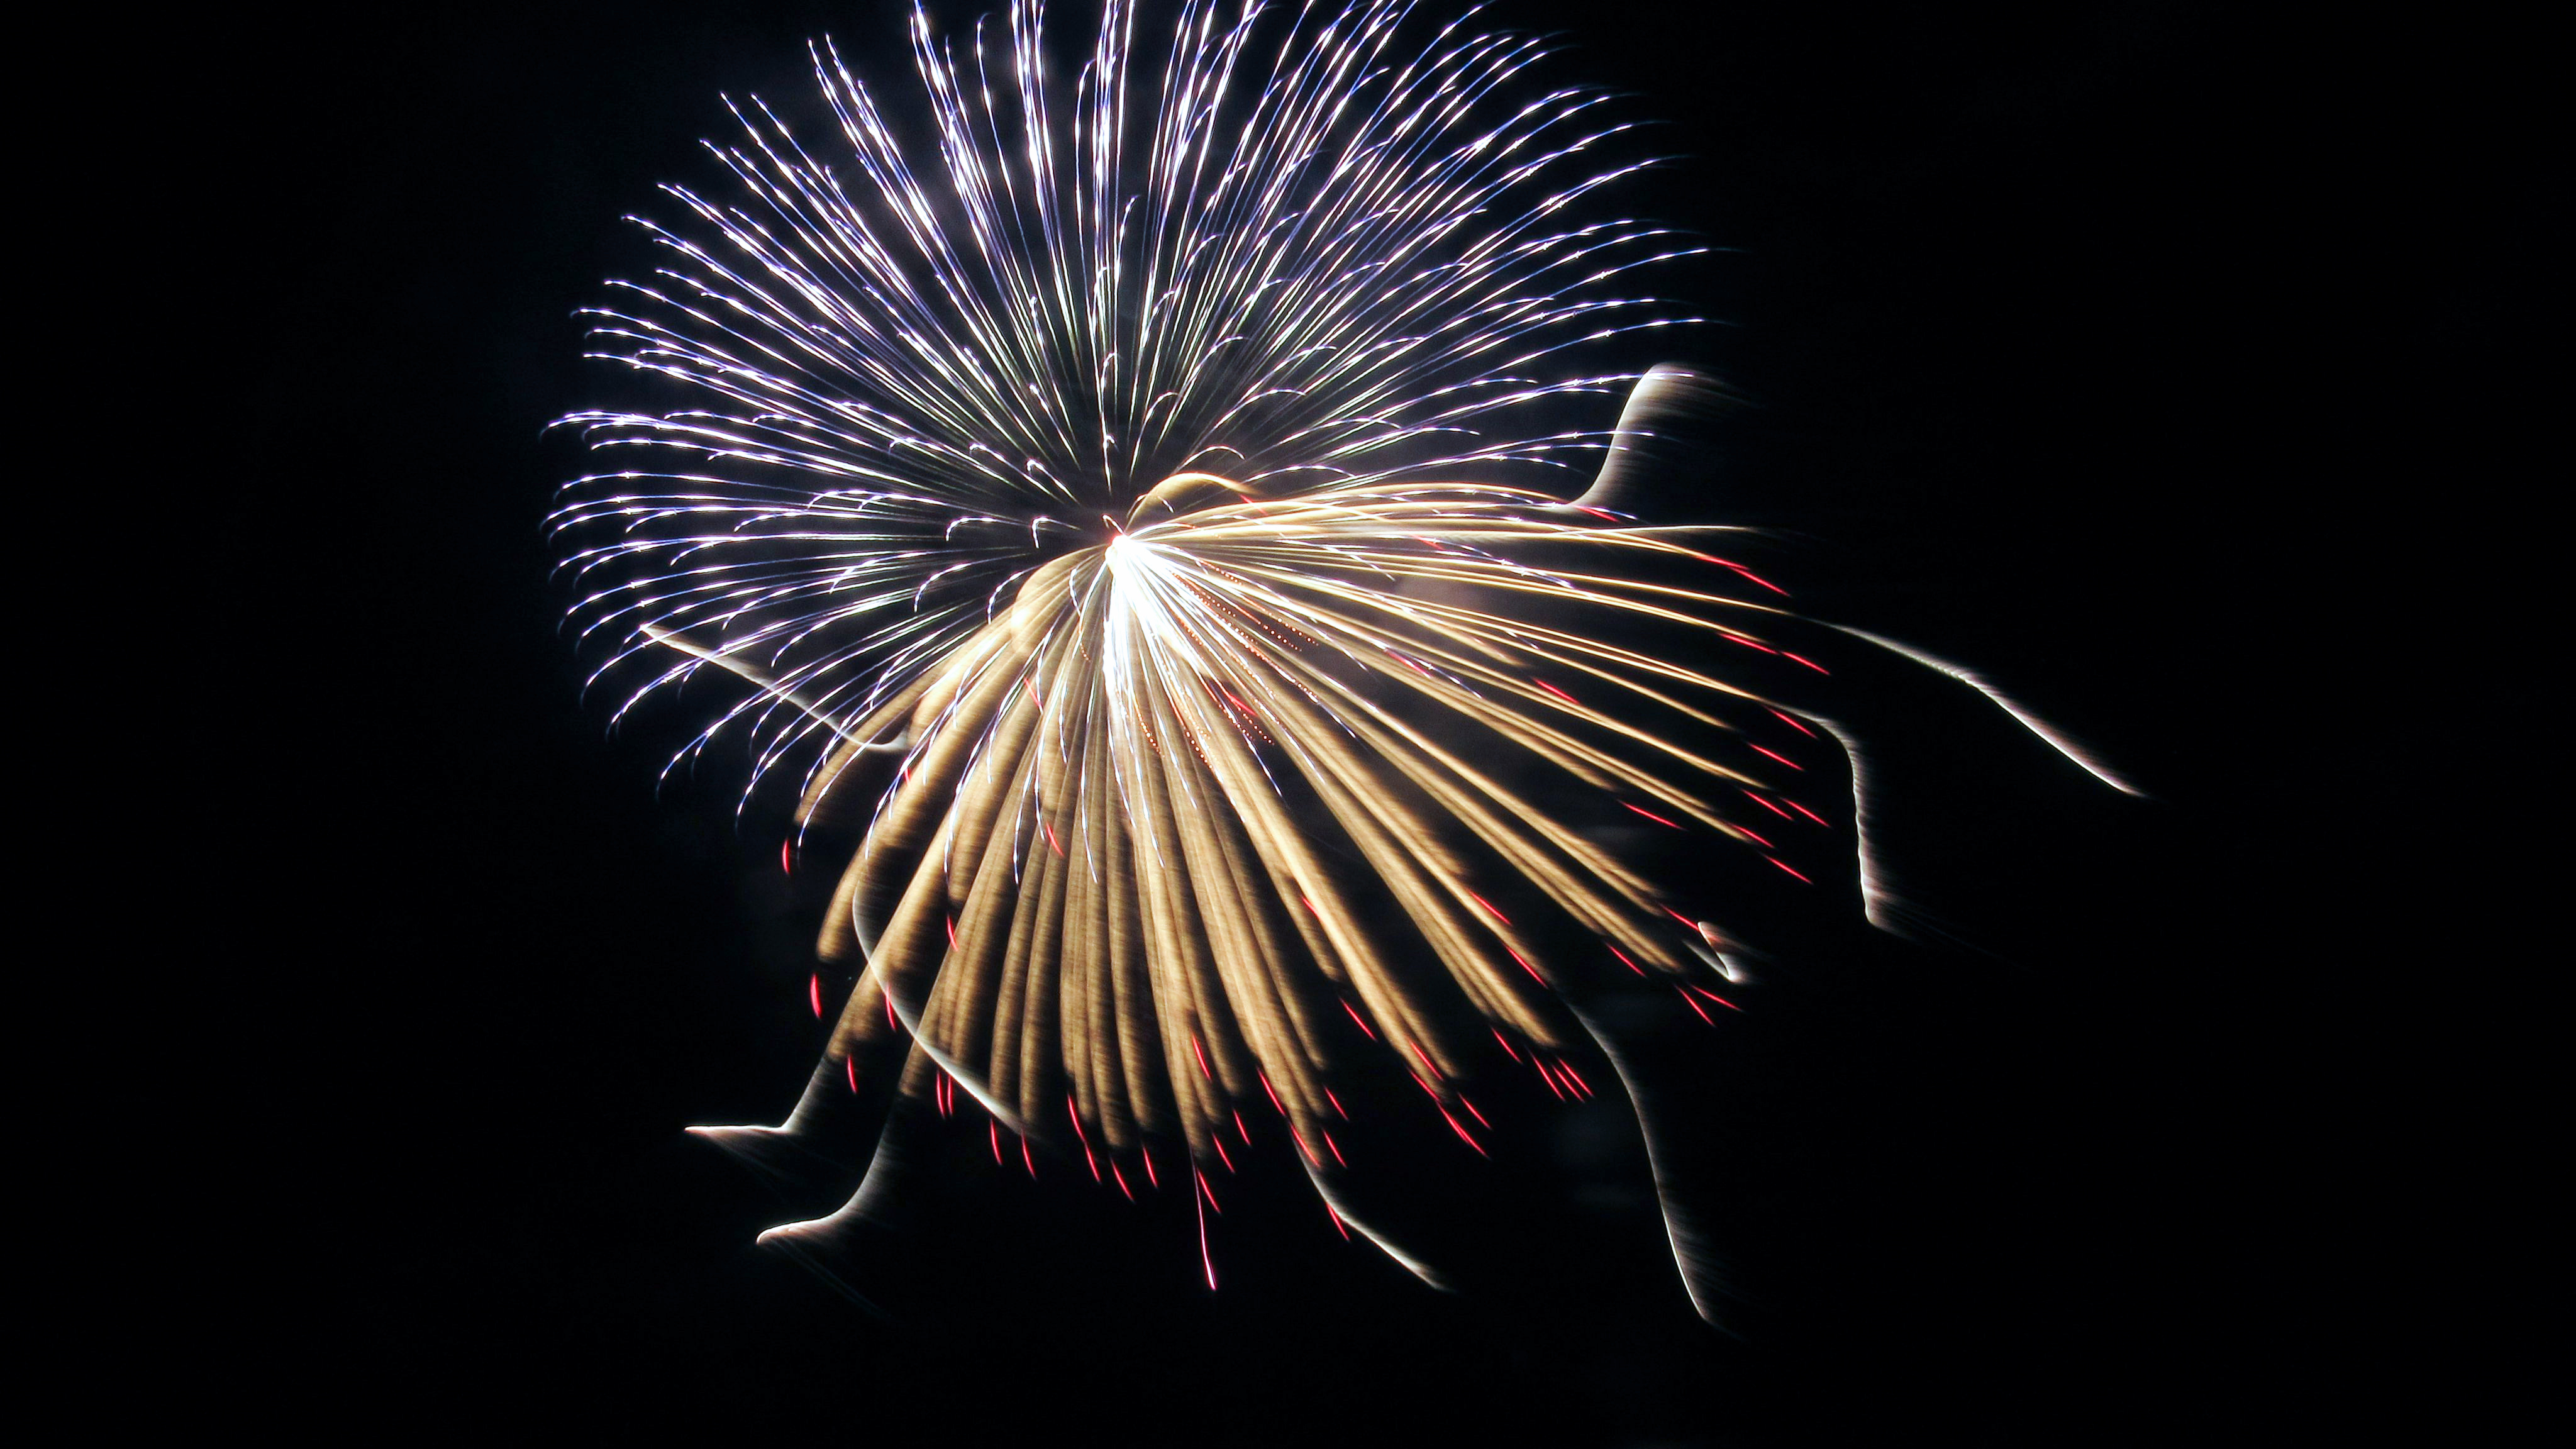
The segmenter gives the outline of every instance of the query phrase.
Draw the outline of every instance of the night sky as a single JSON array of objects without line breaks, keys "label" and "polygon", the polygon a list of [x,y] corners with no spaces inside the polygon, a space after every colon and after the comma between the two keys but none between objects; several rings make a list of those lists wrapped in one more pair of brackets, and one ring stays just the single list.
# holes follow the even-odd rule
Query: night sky
[{"label": "night sky", "polygon": [[657,210],[656,182],[715,180],[695,141],[727,131],[724,92],[812,106],[803,42],[828,31],[864,74],[905,95],[899,11],[873,3],[418,8],[257,43],[259,122],[293,170],[238,274],[274,304],[249,356],[251,446],[275,471],[250,526],[305,538],[287,593],[320,634],[295,662],[314,692],[277,751],[301,870],[260,880],[298,907],[263,992],[292,1042],[259,1072],[285,1192],[272,1295],[313,1291],[315,1338],[275,1390],[285,1414],[319,1381],[347,1411],[449,1432],[728,1433],[759,1441],[1547,1444],[2100,1443],[2221,1412],[2233,1360],[2280,1310],[2299,1246],[2270,1211],[2307,1148],[2251,1016],[2327,967],[2289,902],[2328,873],[2285,821],[2367,747],[2280,723],[2364,646],[2315,638],[2299,553],[2315,490],[2281,362],[2302,326],[2277,225],[2297,145],[2241,28],[2185,6],[1711,6],[1665,22],[1616,6],[1499,5],[1500,23],[1564,31],[1558,77],[1615,87],[1676,161],[1618,196],[1723,248],[1656,282],[1716,324],[1654,344],[1740,394],[1676,489],[1672,515],[1775,529],[1762,558],[1805,607],[1969,663],[2143,785],[2145,801],[2102,788],[1941,679],[1856,666],[1846,714],[1891,773],[1887,851],[1933,915],[1919,941],[1870,933],[1834,878],[1803,898],[1704,858],[1670,861],[1709,892],[1749,891],[1773,960],[1720,1025],[1622,1003],[1732,1286],[1725,1333],[1697,1321],[1669,1270],[1622,1113],[1497,1084],[1498,1163],[1473,1165],[1449,1139],[1388,1142],[1389,1181],[1436,1210],[1466,1291],[1436,1294],[1333,1229],[1284,1161],[1245,1167],[1212,1239],[1222,1291],[1200,1285],[1196,1226],[1178,1192],[1133,1209],[1062,1158],[998,1172],[976,1126],[915,1176],[910,1221],[817,1264],[752,1247],[760,1228],[829,1210],[854,1179],[823,1159],[745,1167],[679,1129],[782,1117],[820,1040],[803,998],[828,867],[781,875],[777,810],[737,818],[739,754],[654,784],[684,709],[609,737],[604,703],[584,700],[540,521],[580,450],[548,420],[628,395],[616,369],[577,357],[600,279],[650,264],[624,212]]}]

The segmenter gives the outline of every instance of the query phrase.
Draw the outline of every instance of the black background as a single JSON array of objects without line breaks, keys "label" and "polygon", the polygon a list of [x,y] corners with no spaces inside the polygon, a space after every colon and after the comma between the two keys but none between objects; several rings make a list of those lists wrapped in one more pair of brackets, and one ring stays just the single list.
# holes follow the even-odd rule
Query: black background
[{"label": "black background", "polygon": [[[2405,118],[2444,87],[2442,46],[2355,82],[2330,40],[2181,5],[1977,7],[1495,7],[1497,24],[1563,31],[1561,76],[1620,88],[1677,162],[1624,192],[1624,204],[1726,248],[1658,283],[1721,324],[1663,344],[1741,392],[1681,513],[1784,530],[1775,558],[1808,607],[1965,660],[2101,751],[2152,798],[2114,795],[1931,683],[1891,678],[1860,722],[1905,776],[1903,846],[1952,940],[1903,944],[1853,927],[1838,896],[1802,917],[1738,1019],[1656,1037],[1652,1055],[1738,1295],[1723,1334],[1693,1319],[1635,1203],[1582,1146],[1617,1126],[1515,1100],[1533,1202],[1462,1214],[1460,1259],[1515,1267],[1443,1296],[1334,1236],[1301,1187],[1249,1169],[1215,1238],[1222,1292],[1200,1287],[1194,1225],[1174,1194],[1130,1210],[1063,1161],[1003,1174],[971,1136],[919,1182],[912,1226],[821,1267],[751,1246],[757,1230],[837,1203],[831,1174],[748,1171],[678,1129],[782,1116],[816,1041],[803,1001],[815,887],[777,872],[775,830],[734,826],[739,777],[714,764],[661,789],[652,731],[610,739],[564,641],[541,517],[579,452],[548,420],[618,395],[571,313],[643,254],[620,214],[654,208],[657,181],[709,177],[695,140],[727,131],[721,92],[805,104],[803,41],[828,30],[863,72],[902,92],[899,13],[868,4],[652,4],[431,7],[304,31],[243,26],[211,38],[250,138],[214,165],[232,277],[261,304],[235,377],[264,479],[242,533],[289,547],[249,594],[318,630],[289,671],[308,690],[265,741],[256,819],[300,865],[242,873],[288,926],[251,986],[279,1044],[250,1066],[266,1131],[213,1168],[272,1239],[231,1294],[300,1304],[298,1347],[247,1372],[279,1413],[384,1416],[439,1430],[723,1431],[767,1438],[1637,1444],[2117,1442],[2182,1425],[2242,1424],[2298,1390],[2343,1241],[2306,1206],[2342,1149],[2316,1049],[2371,964],[2360,842],[2313,828],[2325,783],[2378,769],[2390,735],[2312,729],[2311,711],[2427,627],[2394,610],[2354,628],[2329,577],[2403,567],[2347,551],[2368,469],[2404,467],[2420,416],[2457,416],[2457,354],[2483,306],[2437,238],[2443,170]],[[2323,397],[2368,367],[2345,350],[2393,359],[2365,447]]]}]

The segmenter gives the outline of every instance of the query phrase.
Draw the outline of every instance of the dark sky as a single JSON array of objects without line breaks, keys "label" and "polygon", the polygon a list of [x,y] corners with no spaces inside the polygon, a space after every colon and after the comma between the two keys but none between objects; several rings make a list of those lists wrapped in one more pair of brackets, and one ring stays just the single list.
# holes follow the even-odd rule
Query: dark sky
[{"label": "dark sky", "polygon": [[[1700,516],[1769,527],[1804,605],[1969,662],[2118,763],[2153,799],[2103,791],[1936,681],[1887,675],[1853,714],[1906,776],[1893,829],[1950,940],[1905,944],[1857,929],[1833,891],[1783,913],[1774,961],[1741,1019],[1640,1028],[1737,1296],[1727,1336],[1696,1322],[1666,1269],[1617,1122],[1516,1099],[1518,1156],[1461,1192],[1452,1246],[1477,1288],[1441,1296],[1334,1236],[1302,1188],[1250,1169],[1215,1239],[1223,1292],[1198,1287],[1194,1226],[1176,1196],[1130,1210],[1062,1160],[1011,1176],[963,1135],[922,1173],[914,1223],[820,1270],[750,1246],[760,1227],[828,1209],[846,1185],[828,1163],[756,1173],[679,1134],[688,1123],[775,1120],[803,1080],[817,1036],[801,1002],[820,882],[779,876],[774,827],[734,828],[731,760],[655,791],[656,731],[611,738],[564,641],[540,518],[579,456],[548,420],[617,395],[571,314],[641,253],[620,214],[653,206],[656,181],[708,176],[693,142],[725,130],[724,91],[804,104],[803,41],[824,31],[901,94],[898,13],[872,5],[644,3],[406,9],[338,30],[253,39],[259,122],[293,169],[240,275],[276,304],[246,363],[255,446],[278,467],[268,528],[319,530],[293,567],[297,609],[328,600],[304,725],[284,747],[309,908],[269,990],[295,1042],[265,1073],[299,1198],[277,1281],[312,1286],[332,1404],[457,1431],[651,1434],[676,1425],[780,1442],[1101,1436],[1121,1442],[1522,1444],[2105,1443],[2214,1401],[2307,1254],[2273,1212],[2302,1150],[2252,1012],[2323,969],[2296,913],[2326,870],[2288,820],[2367,747],[2288,724],[2363,648],[2310,634],[2315,456],[2283,422],[2311,302],[2284,213],[2318,179],[2276,36],[2176,4],[1694,6],[1684,21],[1615,6],[1499,5],[1500,23],[1564,30],[1563,76],[1621,88],[1677,160],[1625,200],[1727,249],[1660,284],[1722,321],[1672,347],[1743,394],[1689,485]],[[2416,301],[2434,336],[2469,303],[2436,280]]]}]

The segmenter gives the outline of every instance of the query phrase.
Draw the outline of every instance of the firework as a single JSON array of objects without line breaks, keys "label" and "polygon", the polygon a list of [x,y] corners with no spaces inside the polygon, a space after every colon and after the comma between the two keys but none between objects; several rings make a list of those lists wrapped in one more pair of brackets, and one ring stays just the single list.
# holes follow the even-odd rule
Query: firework
[{"label": "firework", "polygon": [[[856,975],[804,1105],[779,1132],[802,1131],[820,1100],[883,1068],[945,1111],[963,1094],[1016,1134],[1060,1142],[1121,1183],[1177,1145],[1199,1190],[1248,1110],[1271,1115],[1330,1201],[1341,1164],[1336,1074],[1369,1051],[1399,1060],[1462,1139],[1485,1129],[1457,1085],[1495,1043],[1545,1070],[1591,1036],[1558,988],[1602,967],[1673,981],[1686,1001],[1731,974],[1728,939],[1604,848],[1557,803],[1570,788],[1656,823],[1726,836],[1797,874],[1745,812],[1822,821],[1775,786],[1786,762],[1743,729],[1831,727],[1630,639],[1653,630],[1778,654],[1776,591],[1680,531],[1635,526],[1629,454],[1688,376],[1580,373],[1577,350],[1615,333],[1690,320],[1625,289],[1628,273],[1694,248],[1645,224],[1586,215],[1595,193],[1646,162],[1597,162],[1624,129],[1593,91],[1532,86],[1538,40],[1418,26],[1398,0],[1281,12],[1187,0],[1152,24],[1111,2],[1084,63],[1060,74],[1034,2],[952,35],[915,11],[910,39],[927,104],[887,111],[825,42],[813,61],[834,124],[807,134],[752,101],[737,142],[709,147],[731,179],[727,200],[669,187],[683,220],[646,226],[668,260],[595,314],[598,354],[667,380],[675,406],[572,417],[613,468],[573,483],[555,521],[583,596],[572,617],[632,706],[715,665],[754,683],[681,753],[738,733],[763,777],[797,775],[800,819],[874,805],[822,929],[821,958]],[[1549,394],[1630,394],[1616,434],[1531,432]],[[1562,478],[1609,456],[1581,498]]]}]

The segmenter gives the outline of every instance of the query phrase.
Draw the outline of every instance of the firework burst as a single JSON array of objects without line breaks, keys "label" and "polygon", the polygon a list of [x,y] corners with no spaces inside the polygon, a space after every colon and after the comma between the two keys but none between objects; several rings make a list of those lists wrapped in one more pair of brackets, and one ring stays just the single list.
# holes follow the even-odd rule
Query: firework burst
[{"label": "firework burst", "polygon": [[[732,733],[751,745],[753,784],[787,770],[801,783],[799,817],[875,800],[822,932],[821,956],[856,973],[812,1088],[784,1133],[881,1064],[945,1111],[962,1091],[1015,1133],[1057,1139],[1123,1184],[1169,1142],[1198,1170],[1221,1161],[1247,1110],[1275,1114],[1328,1200],[1341,1167],[1335,1075],[1357,1050],[1393,1056],[1470,1144],[1484,1126],[1458,1088],[1471,1051],[1500,1046],[1544,1066],[1589,1035],[1558,988],[1604,964],[1712,997],[1726,942],[1549,804],[1572,786],[1654,823],[1717,833],[1783,863],[1747,813],[1817,818],[1773,787],[1786,762],[1736,729],[1818,723],[1629,638],[1654,629],[1768,651],[1776,590],[1686,540],[1626,519],[1613,434],[1532,434],[1548,395],[1631,393],[1623,434],[1641,438],[1680,373],[1583,375],[1576,350],[1616,333],[1690,320],[1626,290],[1634,269],[1695,249],[1660,230],[1575,205],[1647,162],[1599,162],[1624,129],[1595,91],[1532,86],[1539,40],[1419,26],[1401,0],[1283,11],[1188,0],[1153,22],[1114,0],[1072,75],[1051,65],[1040,7],[1028,1],[955,35],[915,11],[910,40],[926,103],[888,111],[826,41],[813,63],[833,124],[805,133],[754,100],[735,143],[709,147],[731,179],[723,199],[668,187],[679,221],[643,222],[667,260],[594,314],[596,353],[665,380],[671,407],[571,417],[612,468],[572,483],[554,521],[581,596],[572,620],[628,709],[714,665],[753,682],[681,755]],[[1558,478],[1611,455],[1583,497]]]}]

